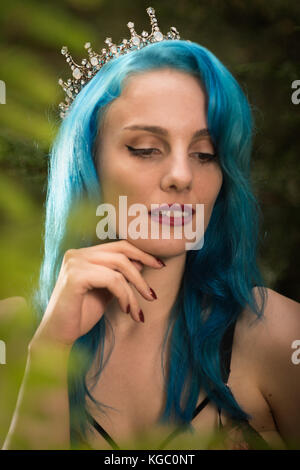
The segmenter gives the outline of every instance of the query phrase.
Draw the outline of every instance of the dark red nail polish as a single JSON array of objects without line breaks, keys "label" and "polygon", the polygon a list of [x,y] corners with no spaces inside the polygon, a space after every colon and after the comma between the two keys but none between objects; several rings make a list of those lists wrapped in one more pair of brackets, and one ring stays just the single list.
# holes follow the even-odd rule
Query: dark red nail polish
[{"label": "dark red nail polish", "polygon": [[155,257],[158,262],[163,266],[167,266],[166,265],[160,258]]},{"label": "dark red nail polish", "polygon": [[126,312],[128,315],[130,312],[130,305],[128,304]]},{"label": "dark red nail polish", "polygon": [[140,310],[139,315],[140,320],[143,322],[144,322],[144,316],[142,310]]},{"label": "dark red nail polish", "polygon": [[157,297],[155,293],[152,288],[150,288],[151,294],[154,299],[157,299]]}]

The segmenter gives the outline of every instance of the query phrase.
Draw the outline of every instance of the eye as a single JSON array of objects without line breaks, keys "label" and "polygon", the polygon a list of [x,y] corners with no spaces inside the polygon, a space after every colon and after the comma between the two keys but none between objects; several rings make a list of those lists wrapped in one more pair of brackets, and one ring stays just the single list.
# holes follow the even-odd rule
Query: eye
[{"label": "eye", "polygon": [[151,148],[142,148],[140,149],[134,148],[130,146],[126,145],[127,149],[128,147],[129,152],[133,154],[134,155],[139,156],[142,158],[147,158],[144,156],[149,155],[150,155],[155,151],[159,149]]},{"label": "eye", "polygon": [[199,160],[203,162],[213,161],[213,160],[217,159],[217,153],[209,154],[211,153],[205,153],[199,152],[201,153],[193,153],[198,156]]},{"label": "eye", "polygon": [[[141,149],[131,147],[131,146],[126,145],[127,149],[128,148],[129,152],[136,156],[138,156],[142,158],[146,158],[147,155],[151,156],[152,155],[154,151],[159,151],[158,149],[154,148],[139,148]],[[215,160],[217,158],[217,154],[215,153],[213,154],[200,152],[193,154],[197,155],[199,160],[202,162],[206,162]]]}]

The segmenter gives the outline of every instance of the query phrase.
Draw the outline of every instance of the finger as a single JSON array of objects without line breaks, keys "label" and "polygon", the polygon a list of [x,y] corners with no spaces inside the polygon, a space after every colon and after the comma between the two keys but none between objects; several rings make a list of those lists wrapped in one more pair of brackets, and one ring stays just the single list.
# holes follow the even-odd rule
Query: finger
[{"label": "finger", "polygon": [[142,322],[141,321],[139,314],[139,313],[141,310],[140,306],[134,292],[133,291],[129,284],[126,282],[127,285],[129,289],[129,305],[130,309],[128,313],[133,319],[134,320],[138,322]]},{"label": "finger", "polygon": [[92,248],[96,250],[105,251],[110,251],[119,252],[125,254],[129,258],[133,260],[139,261],[146,265],[156,268],[160,268],[164,266],[159,259],[152,255],[136,247],[126,240],[118,240],[118,241],[105,244],[94,245]]},{"label": "finger", "polygon": [[140,261],[130,260],[131,263],[137,268],[139,272],[141,272],[144,266],[143,263],[139,262]]},{"label": "finger", "polygon": [[134,265],[127,257],[127,256],[121,253],[98,253],[94,252],[93,257],[89,256],[89,261],[92,263],[96,263],[118,271],[122,273],[127,280],[132,283],[140,294],[148,300],[153,301],[156,297],[156,295],[151,287],[147,283],[142,276],[139,271]]},{"label": "finger", "polygon": [[96,288],[105,288],[117,298],[120,307],[123,312],[127,314],[127,306],[130,305],[130,312],[132,317],[135,321],[140,322],[139,313],[140,307],[132,289],[126,281],[126,280],[122,273],[106,267],[102,265],[101,266],[89,263],[86,269],[82,270],[80,274],[77,273],[77,282],[82,283],[84,289],[89,290]]}]

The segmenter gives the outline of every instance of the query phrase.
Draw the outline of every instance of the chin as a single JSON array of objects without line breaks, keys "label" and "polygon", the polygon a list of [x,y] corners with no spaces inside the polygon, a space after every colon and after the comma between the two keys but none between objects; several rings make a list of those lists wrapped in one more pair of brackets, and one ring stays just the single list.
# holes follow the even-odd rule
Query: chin
[{"label": "chin", "polygon": [[140,239],[134,240],[127,238],[128,242],[140,249],[152,255],[156,256],[167,257],[171,257],[183,255],[187,251],[186,244],[191,242],[185,239],[181,240],[175,239],[165,239],[149,240],[138,238]]}]

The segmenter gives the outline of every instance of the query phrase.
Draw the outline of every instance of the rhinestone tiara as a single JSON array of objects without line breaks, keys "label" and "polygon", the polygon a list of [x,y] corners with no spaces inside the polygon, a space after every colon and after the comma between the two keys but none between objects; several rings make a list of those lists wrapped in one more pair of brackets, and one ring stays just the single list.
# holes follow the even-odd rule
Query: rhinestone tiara
[{"label": "rhinestone tiara", "polygon": [[176,28],[173,25],[167,35],[163,35],[159,28],[155,14],[155,10],[149,6],[146,11],[149,15],[152,29],[151,34],[144,30],[139,36],[135,30],[134,23],[130,21],[127,24],[131,35],[130,39],[123,39],[119,45],[114,44],[111,38],[106,38],[104,42],[107,44],[107,48],[103,48],[100,54],[94,52],[89,41],[83,46],[88,50],[89,58],[81,60],[81,65],[78,65],[73,59],[66,46],[62,47],[61,52],[65,57],[66,61],[71,68],[73,78],[69,79],[65,83],[60,77],[58,82],[62,87],[66,94],[65,101],[59,104],[60,112],[60,116],[62,119],[67,115],[69,108],[77,95],[81,90],[107,62],[114,58],[132,51],[133,50],[138,50],[150,44],[167,40],[181,39]]}]

